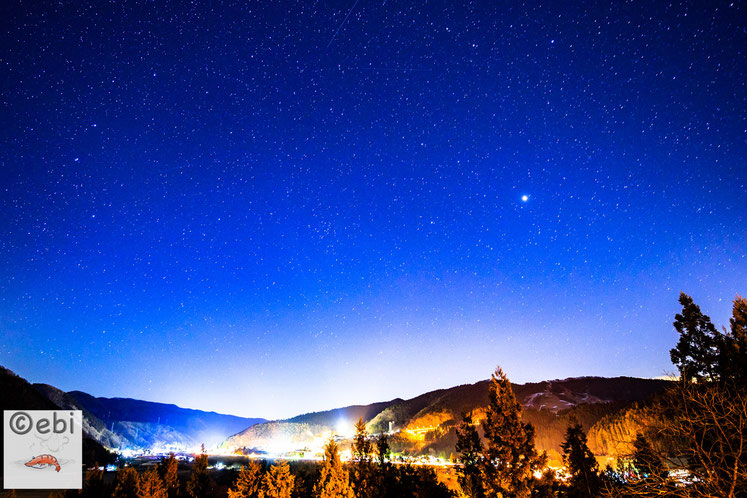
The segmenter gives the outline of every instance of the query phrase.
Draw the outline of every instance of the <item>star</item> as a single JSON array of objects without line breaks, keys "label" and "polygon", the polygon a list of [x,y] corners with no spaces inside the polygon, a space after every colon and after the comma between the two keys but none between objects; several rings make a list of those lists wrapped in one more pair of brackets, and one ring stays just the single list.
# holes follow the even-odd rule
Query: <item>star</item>
[{"label": "star", "polygon": [[529,198],[529,196],[527,195],[522,195],[521,199],[523,203],[524,202],[527,202]]}]

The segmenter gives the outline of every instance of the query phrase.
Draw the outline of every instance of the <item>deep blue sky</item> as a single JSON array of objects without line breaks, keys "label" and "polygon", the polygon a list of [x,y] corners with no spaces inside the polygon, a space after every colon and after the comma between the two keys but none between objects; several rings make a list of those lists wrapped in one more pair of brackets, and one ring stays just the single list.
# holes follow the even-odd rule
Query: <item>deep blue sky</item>
[{"label": "deep blue sky", "polygon": [[28,379],[105,396],[127,396],[251,416],[273,417],[392,398],[486,378],[499,363],[515,383],[583,375],[657,376],[672,371],[668,352],[677,340],[671,324],[681,289],[691,294],[717,324],[727,323],[734,294],[747,292],[747,115],[745,6],[739,3],[596,2],[310,1],[295,2],[92,2],[92,7],[73,2],[2,2],[0,47],[0,362]]}]

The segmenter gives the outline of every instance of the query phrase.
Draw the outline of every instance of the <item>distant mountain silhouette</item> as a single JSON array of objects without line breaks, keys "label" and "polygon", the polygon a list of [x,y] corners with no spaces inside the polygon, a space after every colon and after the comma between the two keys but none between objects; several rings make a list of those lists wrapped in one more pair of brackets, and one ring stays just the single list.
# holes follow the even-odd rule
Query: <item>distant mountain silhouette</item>
[{"label": "distant mountain silhouette", "polygon": [[145,448],[178,446],[191,447],[204,443],[208,446],[216,445],[238,431],[266,420],[259,418],[248,418],[190,409],[181,408],[175,405],[123,398],[105,398],[95,397],[80,391],[65,392],[49,384],[31,384],[11,371],[0,366],[0,408],[6,410],[67,409],[83,411],[83,427],[87,437],[105,447],[114,449],[127,448]]},{"label": "distant mountain silhouette", "polygon": [[62,409],[77,410],[83,410],[83,422],[84,430],[94,439],[106,447],[111,448],[118,448],[124,445],[126,440],[109,430],[104,422],[89,411],[80,403],[74,398],[67,393],[53,386],[46,384],[34,384],[33,388]]},{"label": "distant mountain silhouette", "polygon": [[346,407],[319,412],[315,412],[299,415],[283,421],[290,423],[304,423],[316,425],[326,425],[333,424],[342,419],[357,421],[359,417],[365,420],[369,420],[388,406],[395,402],[402,402],[401,398],[388,402],[381,402],[368,405],[354,405]]},{"label": "distant mountain silhouette", "polygon": [[[221,446],[232,448],[241,448],[261,451],[280,435],[301,443],[312,434],[335,430],[341,419],[352,425],[360,417],[366,422],[368,433],[388,432],[391,428],[400,432],[393,437],[394,448],[405,453],[434,453],[447,456],[452,452],[456,441],[455,428],[464,412],[472,411],[479,421],[488,402],[489,380],[432,391],[408,400],[397,399],[366,405],[359,405],[300,415],[289,419],[254,425],[227,439]],[[626,377],[609,378],[593,377],[581,377],[513,385],[514,393],[524,409],[524,418],[535,425],[538,448],[557,452],[569,420],[574,416],[588,430],[598,421],[636,402],[643,401],[662,391],[669,385],[669,381]]]},{"label": "distant mountain silhouette", "polygon": [[171,445],[192,446],[204,443],[208,446],[216,445],[228,436],[243,428],[267,421],[261,418],[247,418],[179,407],[175,405],[124,398],[113,398],[95,397],[80,391],[73,391],[66,393],[81,406],[100,420],[114,433],[123,439],[123,445],[129,447],[163,447]]},{"label": "distant mountain silhouette", "polygon": [[[487,405],[489,380],[428,392],[408,400],[397,399],[365,405],[358,405],[299,415],[282,421],[293,423],[307,423],[334,428],[341,417],[354,421],[361,417],[367,422],[368,430],[372,432],[387,431],[390,420],[398,428],[403,428],[412,421],[427,414],[446,410],[456,417],[467,411],[478,409]],[[605,378],[599,377],[581,377],[512,385],[515,395],[524,408],[544,409],[554,412],[583,404],[642,401],[663,390],[669,385],[669,381],[628,377]]]},{"label": "distant mountain silhouette", "polygon": [[[47,397],[28,382],[10,370],[0,366],[0,411],[5,410],[56,410],[71,408],[57,403]],[[97,441],[96,434],[89,431],[90,423],[84,422],[83,457],[84,463],[91,465],[96,462],[107,463],[112,457],[101,444]],[[0,431],[0,460],[4,458],[4,431]]]}]

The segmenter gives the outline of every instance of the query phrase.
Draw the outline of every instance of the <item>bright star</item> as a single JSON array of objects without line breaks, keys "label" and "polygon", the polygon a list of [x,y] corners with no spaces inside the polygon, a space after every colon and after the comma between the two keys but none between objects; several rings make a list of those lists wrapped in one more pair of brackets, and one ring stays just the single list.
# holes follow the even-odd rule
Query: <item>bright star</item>
[{"label": "bright star", "polygon": [[523,202],[527,202],[529,198],[529,196],[527,195],[522,195],[521,199]]}]

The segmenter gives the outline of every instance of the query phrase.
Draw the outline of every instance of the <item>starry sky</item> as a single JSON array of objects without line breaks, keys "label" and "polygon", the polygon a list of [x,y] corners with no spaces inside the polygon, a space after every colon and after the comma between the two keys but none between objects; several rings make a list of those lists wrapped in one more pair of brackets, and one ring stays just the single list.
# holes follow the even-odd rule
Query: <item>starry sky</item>
[{"label": "starry sky", "polygon": [[747,102],[745,5],[738,2],[581,2],[333,0],[247,2],[2,2],[0,13],[0,363],[28,379],[102,396],[132,397],[249,416],[281,417],[350,404],[411,397],[429,390],[485,379],[499,363],[514,382],[592,375],[656,377],[673,371],[668,352],[678,339],[671,325],[680,291],[690,293],[717,325],[728,323],[732,298],[747,291]]}]

